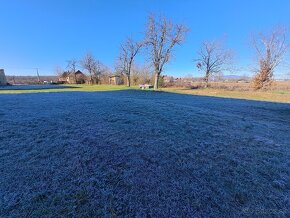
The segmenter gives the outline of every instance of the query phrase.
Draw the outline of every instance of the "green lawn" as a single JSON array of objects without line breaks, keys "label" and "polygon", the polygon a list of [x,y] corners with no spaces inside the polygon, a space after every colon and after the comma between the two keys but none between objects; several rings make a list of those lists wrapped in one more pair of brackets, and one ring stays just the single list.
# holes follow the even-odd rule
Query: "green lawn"
[{"label": "green lawn", "polygon": [[84,91],[88,92],[101,91],[108,91],[133,89],[126,86],[120,85],[110,85],[106,84],[96,85],[81,85],[77,84],[79,85],[63,85],[68,87],[59,89],[58,88],[54,89],[43,89],[23,90],[0,90],[0,94],[12,94],[31,93],[35,93],[52,92],[56,92],[75,91]]},{"label": "green lawn", "polygon": [[[288,91],[232,91],[221,89],[215,89],[211,88],[203,89],[198,89],[176,88],[161,88],[160,91],[170,92],[182,94],[186,94],[208,96],[243,99],[265,101],[290,103],[290,92]],[[101,91],[113,91],[133,89],[139,89],[137,86],[129,87],[122,85],[118,85],[120,86],[114,85],[102,84],[100,85],[64,85],[68,88],[56,89],[42,89],[36,90],[38,89],[30,90],[0,90],[0,94],[11,94],[32,93],[55,92],[80,91],[90,92]]]}]

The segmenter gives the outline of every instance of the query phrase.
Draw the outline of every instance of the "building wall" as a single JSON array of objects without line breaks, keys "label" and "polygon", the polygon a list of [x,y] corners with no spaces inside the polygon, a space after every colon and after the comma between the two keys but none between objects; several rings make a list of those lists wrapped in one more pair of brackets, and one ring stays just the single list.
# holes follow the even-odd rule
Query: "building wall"
[{"label": "building wall", "polygon": [[7,82],[5,74],[3,69],[0,69],[0,85],[7,85]]}]

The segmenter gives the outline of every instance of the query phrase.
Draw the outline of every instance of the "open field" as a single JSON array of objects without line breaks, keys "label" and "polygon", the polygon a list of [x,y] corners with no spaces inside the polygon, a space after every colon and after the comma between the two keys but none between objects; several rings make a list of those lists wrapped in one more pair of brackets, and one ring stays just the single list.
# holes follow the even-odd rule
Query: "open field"
[{"label": "open field", "polygon": [[[198,95],[219,97],[243,99],[265,101],[290,103],[290,91],[286,89],[285,85],[281,90],[259,91],[235,90],[231,90],[220,88],[211,88],[203,89],[205,88],[194,89],[174,87],[166,88],[160,88],[161,91],[185,94]],[[126,86],[119,86],[103,84],[101,85],[78,85],[52,86],[48,85],[34,86],[12,86],[4,87],[0,88],[0,94],[16,94],[31,93],[54,92],[59,92],[78,91],[82,92],[109,91],[128,90],[133,89],[139,89],[138,87],[134,86],[130,88]],[[225,85],[228,87],[233,87],[228,84]]]},{"label": "open field", "polygon": [[289,217],[290,197],[290,108],[289,104],[187,95],[162,92],[147,92],[131,90],[109,92],[68,92],[0,95],[0,173],[0,217],[122,217],[126,216],[149,217],[222,217],[264,216]]},{"label": "open field", "polygon": [[170,87],[160,89],[164,91],[185,94],[199,95],[208,96],[243,99],[265,101],[290,103],[290,81],[274,81],[272,86],[269,90],[257,91],[253,90],[251,83],[230,81],[228,82],[209,82],[209,88],[203,88],[204,84],[201,82],[197,82],[191,83],[191,87]]},{"label": "open field", "polygon": [[[230,81],[223,81],[215,82],[211,81],[209,84],[209,87],[215,89],[221,89],[231,91],[254,91],[252,83],[250,81],[246,82]],[[271,87],[269,87],[269,90],[272,91],[289,91],[290,93],[290,81],[276,81],[274,80]],[[191,83],[192,87],[196,87],[195,88],[204,86],[204,83],[200,82],[195,82]]]},{"label": "open field", "polygon": [[170,92],[184,94],[198,95],[205,96],[212,96],[216,97],[233,98],[241,99],[256,100],[262,101],[279,102],[290,103],[290,91],[280,91],[276,90],[272,91],[247,91],[229,90],[213,88],[203,88],[197,89],[181,88],[177,88],[171,87],[169,88],[162,88],[161,90],[166,92]]}]

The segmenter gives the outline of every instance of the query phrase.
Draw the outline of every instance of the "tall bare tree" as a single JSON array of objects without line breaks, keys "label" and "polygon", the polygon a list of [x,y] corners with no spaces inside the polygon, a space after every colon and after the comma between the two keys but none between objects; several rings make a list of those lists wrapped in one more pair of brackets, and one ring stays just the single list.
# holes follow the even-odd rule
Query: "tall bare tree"
[{"label": "tall bare tree", "polygon": [[224,48],[222,42],[220,41],[215,41],[209,42],[209,41],[203,43],[199,51],[198,52],[198,58],[194,60],[198,69],[202,70],[205,74],[204,77],[205,87],[208,87],[209,80],[210,76],[215,75],[219,75],[223,73],[223,71],[228,71],[232,69],[233,52],[231,50]]},{"label": "tall bare tree", "polygon": [[290,44],[287,40],[286,35],[286,28],[275,28],[271,33],[267,35],[263,34],[259,34],[259,35],[253,38],[253,47],[255,48],[257,57],[258,64],[258,68],[255,75],[253,79],[253,85],[255,89],[266,89],[270,87],[272,83],[275,70],[282,62],[288,50],[289,50]]},{"label": "tall bare tree", "polygon": [[158,88],[158,83],[160,75],[164,69],[164,65],[169,61],[172,55],[172,50],[175,45],[180,45],[184,40],[185,34],[188,30],[184,25],[180,24],[174,24],[169,20],[165,17],[161,17],[157,20],[154,15],[150,15],[148,19],[147,29],[146,36],[146,42],[150,52],[150,56],[153,62],[155,79],[154,84],[154,89],[157,90]]},{"label": "tall bare tree", "polygon": [[136,55],[137,55],[144,43],[142,42],[137,42],[132,39],[133,38],[129,38],[121,45],[121,49],[120,54],[118,60],[117,67],[117,71],[118,71],[125,75],[127,79],[127,84],[129,88],[131,85],[131,72],[134,59]]},{"label": "tall bare tree", "polygon": [[80,63],[83,68],[84,69],[88,72],[89,76],[89,82],[90,84],[94,84],[95,83],[94,78],[94,72],[96,72],[96,62],[94,57],[91,53],[87,53],[81,61]]}]

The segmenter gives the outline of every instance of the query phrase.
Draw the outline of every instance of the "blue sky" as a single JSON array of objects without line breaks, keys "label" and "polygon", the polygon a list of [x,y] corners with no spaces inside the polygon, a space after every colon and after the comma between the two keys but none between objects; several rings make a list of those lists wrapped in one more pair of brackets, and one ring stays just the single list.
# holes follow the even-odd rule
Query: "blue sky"
[{"label": "blue sky", "polygon": [[190,29],[185,42],[182,46],[176,48],[174,58],[166,68],[164,74],[179,76],[191,74],[197,77],[200,73],[196,70],[192,61],[201,42],[205,40],[211,40],[223,37],[227,37],[226,46],[235,50],[236,56],[236,64],[242,69],[236,74],[250,74],[248,67],[253,61],[253,51],[250,47],[250,34],[268,30],[277,25],[290,25],[290,0],[222,0],[218,1],[210,0],[197,1],[189,0],[79,0],[0,0],[0,68],[4,68],[7,75],[22,75],[35,74],[33,68],[39,67],[41,75],[52,75],[56,66],[66,67],[66,61],[72,58],[80,59],[86,52],[90,51],[105,64],[112,68],[119,51],[120,44],[128,35],[140,40],[144,33],[147,16],[151,12],[167,16],[175,22],[185,23]]}]

